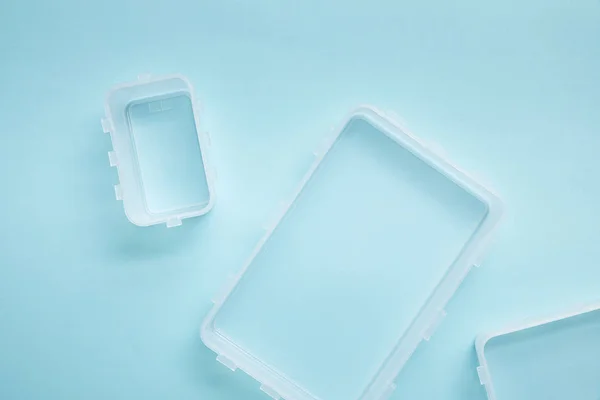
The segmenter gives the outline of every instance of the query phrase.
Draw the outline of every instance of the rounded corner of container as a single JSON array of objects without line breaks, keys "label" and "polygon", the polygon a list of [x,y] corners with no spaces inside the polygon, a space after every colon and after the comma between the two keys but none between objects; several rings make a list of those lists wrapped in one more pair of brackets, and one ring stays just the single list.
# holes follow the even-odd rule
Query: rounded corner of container
[{"label": "rounded corner of container", "polygon": [[145,222],[139,221],[133,218],[126,214],[127,218],[129,221],[129,222],[138,227],[147,227],[153,225],[152,223]]},{"label": "rounded corner of container", "polygon": [[416,140],[406,129],[404,123],[394,114],[390,114],[372,105],[366,104],[361,104],[354,108],[349,114],[344,125],[345,126],[355,119],[361,119],[372,125],[374,125],[378,130],[386,132],[386,134],[396,136],[408,136],[415,140]]},{"label": "rounded corner of container", "polygon": [[343,123],[339,126],[338,133],[342,131],[350,124],[354,121],[359,120],[363,120],[370,124],[377,124],[377,119],[381,119],[382,117],[381,113],[373,106],[364,104],[360,104],[352,109],[349,113],[347,113]]},{"label": "rounded corner of container", "polygon": [[184,75],[180,73],[176,73],[171,75],[170,75],[166,78],[169,79],[174,79],[182,81],[187,88],[187,90],[191,93],[192,93],[194,89],[193,85],[187,76]]},{"label": "rounded corner of container", "polygon": [[487,193],[484,199],[484,203],[487,210],[487,213],[490,218],[496,221],[499,221],[505,213],[505,205],[501,198],[486,189]]},{"label": "rounded corner of container", "polygon": [[115,94],[121,89],[121,85],[116,85],[109,88],[109,89],[106,93],[104,99],[104,105],[106,112],[105,112],[107,119],[109,116],[109,112],[112,99]]},{"label": "rounded corner of container", "polygon": [[123,201],[123,207],[125,215],[129,222],[136,226],[141,227],[147,227],[151,225],[153,225],[153,223],[145,220],[141,220],[136,214],[131,213],[125,201]]},{"label": "rounded corner of container", "polygon": [[214,194],[211,194],[209,200],[209,201],[202,211],[202,214],[200,215],[204,215],[212,211],[215,205],[216,201]]},{"label": "rounded corner of container", "polygon": [[366,104],[360,104],[354,107],[355,108],[351,111],[351,115],[355,115],[372,114],[374,113],[377,114],[379,113],[378,110],[375,106],[368,104],[364,103]]},{"label": "rounded corner of container", "polygon": [[350,121],[356,118],[360,118],[368,120],[375,118],[381,118],[381,114],[376,107],[368,104],[361,104],[352,109],[351,112],[348,114],[347,121]]},{"label": "rounded corner of container", "polygon": [[493,336],[494,335],[486,334],[481,334],[476,337],[475,342],[475,346],[477,354],[480,359],[480,360],[484,357],[485,347],[489,341]]},{"label": "rounded corner of container", "polygon": [[216,200],[214,195],[213,188],[209,186],[209,197],[208,201],[204,207],[203,207],[197,212],[193,215],[197,217],[205,215],[209,213],[214,208]]},{"label": "rounded corner of container", "polygon": [[214,320],[213,317],[206,317],[200,326],[199,333],[201,341],[209,348],[213,349],[214,339],[215,335],[213,327]]}]

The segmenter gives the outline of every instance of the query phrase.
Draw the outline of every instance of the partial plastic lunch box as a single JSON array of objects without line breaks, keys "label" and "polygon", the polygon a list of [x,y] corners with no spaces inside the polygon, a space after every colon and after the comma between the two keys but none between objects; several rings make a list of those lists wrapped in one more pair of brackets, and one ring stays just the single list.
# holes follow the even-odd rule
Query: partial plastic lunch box
[{"label": "partial plastic lunch box", "polygon": [[242,268],[214,298],[214,305],[202,324],[200,337],[217,355],[217,360],[232,370],[241,369],[259,382],[262,390],[275,399],[298,400],[383,400],[394,391],[398,375],[420,342],[428,340],[445,315],[444,308],[472,267],[480,263],[502,213],[501,202],[489,190],[439,156],[386,115],[371,107],[361,107],[350,115],[328,139],[325,147],[315,153],[315,160],[290,201],[286,202]]},{"label": "partial plastic lunch box", "polygon": [[183,219],[202,215],[210,211],[214,203],[213,176],[208,159],[209,136],[200,129],[198,105],[192,86],[186,78],[180,75],[157,77],[143,75],[134,82],[115,86],[107,95],[105,106],[105,116],[101,121],[104,132],[110,133],[113,149],[109,154],[110,165],[117,168],[119,181],[115,188],[116,200],[122,200],[126,216],[134,224],[144,226],[166,223],[168,227],[180,225]]},{"label": "partial plastic lunch box", "polygon": [[600,304],[595,304],[543,319],[522,323],[494,333],[481,335],[477,340],[476,347],[479,360],[478,374],[481,382],[485,387],[489,400],[529,400],[533,399],[556,400],[600,400]]}]

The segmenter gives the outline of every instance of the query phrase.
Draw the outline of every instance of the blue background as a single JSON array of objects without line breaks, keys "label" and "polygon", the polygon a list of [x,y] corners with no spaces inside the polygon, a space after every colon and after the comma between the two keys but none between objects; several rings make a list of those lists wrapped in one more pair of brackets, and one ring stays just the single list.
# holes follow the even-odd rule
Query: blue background
[{"label": "blue background", "polygon": [[[448,307],[448,316],[431,341],[420,347],[399,378],[393,399],[485,399],[475,373],[474,334],[503,326],[526,317],[555,312],[600,299],[600,217],[598,213],[600,128],[600,1],[551,0],[484,2],[474,0],[337,2],[306,1],[95,1],[3,1],[0,5],[0,164],[2,236],[0,242],[0,399],[267,399],[249,377],[226,370],[200,342],[198,330],[213,294],[242,263],[262,234],[261,226],[292,191],[312,159],[311,152],[351,108],[364,102],[399,113],[416,135],[439,146],[450,159],[495,190],[507,205],[507,215],[484,267],[473,271]],[[203,125],[212,135],[212,156],[218,172],[216,207],[208,216],[189,220],[177,229],[135,227],[126,220],[121,203],[114,200],[115,170],[108,167],[109,138],[100,127],[104,96],[110,87],[147,71],[156,74],[179,72],[188,76],[204,104]]]}]

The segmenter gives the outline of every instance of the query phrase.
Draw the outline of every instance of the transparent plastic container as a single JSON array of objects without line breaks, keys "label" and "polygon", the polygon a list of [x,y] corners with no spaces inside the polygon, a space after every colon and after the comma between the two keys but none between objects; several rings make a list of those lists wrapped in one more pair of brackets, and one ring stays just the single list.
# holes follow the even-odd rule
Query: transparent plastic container
[{"label": "transparent plastic container", "polygon": [[110,165],[117,168],[119,181],[115,187],[116,199],[122,200],[127,218],[136,225],[143,226],[165,223],[170,227],[180,225],[182,219],[206,214],[214,204],[213,179],[207,158],[209,139],[206,133],[200,130],[197,103],[192,86],[185,77],[178,75],[159,77],[143,75],[135,82],[120,85],[113,88],[106,97],[105,110],[106,115],[101,121],[104,132],[110,133],[113,149],[109,154]]},{"label": "transparent plastic container", "polygon": [[526,400],[537,399],[560,400],[600,400],[600,303],[550,318],[522,324],[496,333],[483,335],[476,340],[476,347],[479,360],[478,374],[490,400]]},{"label": "transparent plastic container", "polygon": [[351,114],[316,156],[316,160],[300,184],[292,200],[285,204],[242,269],[214,299],[214,305],[202,324],[201,337],[205,344],[217,353],[217,359],[232,370],[239,368],[259,381],[261,389],[275,399],[300,400],[362,400],[383,399],[394,390],[396,377],[419,343],[428,339],[445,314],[444,307],[472,267],[480,262],[492,232],[499,222],[501,212],[500,201],[482,186],[438,156],[374,108],[362,107]]}]

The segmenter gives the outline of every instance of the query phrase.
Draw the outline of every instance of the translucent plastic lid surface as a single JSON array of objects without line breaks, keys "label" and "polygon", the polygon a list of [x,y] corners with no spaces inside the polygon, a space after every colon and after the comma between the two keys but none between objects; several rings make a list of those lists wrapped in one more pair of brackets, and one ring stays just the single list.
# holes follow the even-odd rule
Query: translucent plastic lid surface
[{"label": "translucent plastic lid surface", "polygon": [[477,342],[477,351],[480,364],[478,371],[481,383],[485,385],[489,400],[522,400],[541,399],[564,400],[600,400],[600,305],[595,305],[548,319],[522,325],[489,335],[482,335]]},{"label": "translucent plastic lid surface", "polygon": [[373,109],[361,108],[350,116],[317,159],[277,222],[269,229],[246,264],[217,298],[201,329],[203,341],[218,354],[218,360],[232,369],[240,368],[260,382],[262,389],[273,397],[291,400],[337,400],[380,399],[393,392],[395,378],[418,344],[429,336],[444,314],[443,308],[473,265],[479,262],[490,234],[500,218],[500,202],[484,188],[440,158]]}]

